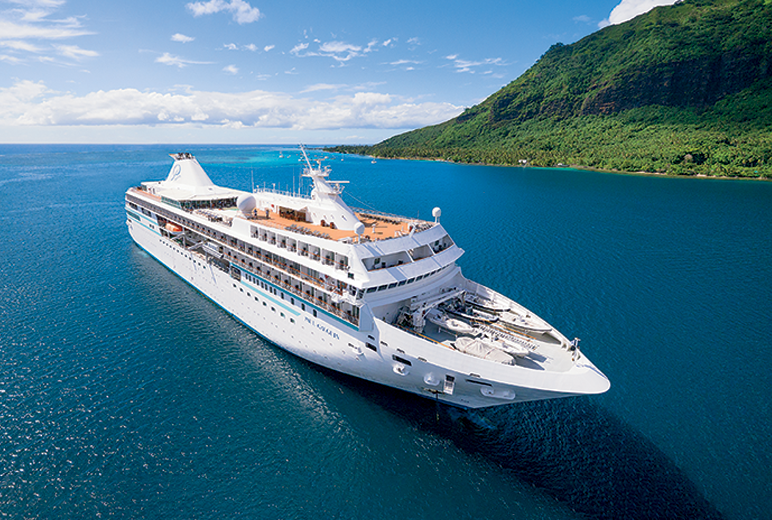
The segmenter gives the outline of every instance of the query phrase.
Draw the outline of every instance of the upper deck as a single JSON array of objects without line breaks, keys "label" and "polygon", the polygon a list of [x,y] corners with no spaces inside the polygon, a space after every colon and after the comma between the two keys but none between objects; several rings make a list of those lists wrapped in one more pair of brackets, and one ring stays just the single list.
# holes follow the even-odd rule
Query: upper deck
[{"label": "upper deck", "polygon": [[[357,242],[358,235],[355,231],[339,229],[328,225],[318,224],[294,218],[292,213],[280,210],[279,212],[267,209],[263,211],[256,210],[246,217],[250,222],[279,230],[284,230],[332,241]],[[404,236],[431,228],[434,223],[379,212],[352,208],[359,221],[364,225],[364,231],[359,239],[359,243],[380,241]],[[199,203],[194,205],[172,200],[150,192],[143,185],[127,190],[131,194],[147,198],[158,203],[163,203],[182,210],[189,214],[201,215],[212,223],[230,227],[233,219],[244,216],[235,205],[212,200],[210,205]]]}]

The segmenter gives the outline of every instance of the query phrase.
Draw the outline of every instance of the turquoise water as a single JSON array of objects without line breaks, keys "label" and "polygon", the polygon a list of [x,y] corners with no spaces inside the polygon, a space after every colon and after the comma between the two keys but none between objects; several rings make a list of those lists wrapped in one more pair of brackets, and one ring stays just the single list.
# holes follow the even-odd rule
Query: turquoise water
[{"label": "turquoise water", "polygon": [[[466,253],[460,261],[466,275],[522,301],[570,337],[581,336],[583,350],[613,381],[608,394],[466,413],[319,369],[264,342],[131,243],[124,224],[123,194],[129,186],[166,177],[176,146],[0,146],[0,517],[5,518],[460,518],[769,518],[772,503],[770,383],[772,292],[772,183],[614,175],[558,169],[502,168],[329,156],[334,178],[352,180],[344,195],[349,204],[429,219],[433,206],[441,206],[443,224]],[[292,147],[189,147],[217,183],[247,189],[253,184],[297,189],[298,155]]]}]

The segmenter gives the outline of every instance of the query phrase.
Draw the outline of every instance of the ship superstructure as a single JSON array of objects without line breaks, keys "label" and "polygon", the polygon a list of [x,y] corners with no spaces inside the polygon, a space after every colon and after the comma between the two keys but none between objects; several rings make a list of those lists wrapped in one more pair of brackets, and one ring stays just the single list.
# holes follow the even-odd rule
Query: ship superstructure
[{"label": "ship superstructure", "polygon": [[304,175],[314,182],[310,197],[267,188],[247,192],[216,186],[193,156],[187,153],[172,154],[174,162],[166,180],[142,183],[126,192],[127,227],[135,243],[265,339],[294,354],[331,369],[458,406],[476,408],[533,400],[606,392],[610,382],[578,349],[578,340],[571,341],[527,309],[495,291],[465,278],[456,262],[463,253],[440,223],[440,210],[434,208],[434,222],[350,208],[340,197],[345,181],[330,181],[328,168],[313,165],[303,149],[306,165]]}]

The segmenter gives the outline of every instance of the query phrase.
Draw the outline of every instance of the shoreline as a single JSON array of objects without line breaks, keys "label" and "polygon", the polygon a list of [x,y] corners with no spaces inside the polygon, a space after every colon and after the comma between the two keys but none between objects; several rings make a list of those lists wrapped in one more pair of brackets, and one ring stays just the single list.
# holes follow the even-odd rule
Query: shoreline
[{"label": "shoreline", "polygon": [[371,159],[386,160],[411,160],[441,162],[462,165],[492,166],[501,167],[526,168],[563,169],[571,169],[583,171],[590,171],[621,175],[632,175],[651,176],[671,178],[694,178],[705,179],[728,180],[756,181],[767,182],[772,181],[772,178],[760,176],[756,177],[738,176],[725,176],[709,175],[698,173],[688,175],[659,172],[611,170],[577,165],[545,166],[502,164],[476,163],[460,162],[439,158],[417,157],[383,157],[371,155],[351,154],[340,152],[330,152],[331,153],[338,153],[342,155],[360,155]]}]

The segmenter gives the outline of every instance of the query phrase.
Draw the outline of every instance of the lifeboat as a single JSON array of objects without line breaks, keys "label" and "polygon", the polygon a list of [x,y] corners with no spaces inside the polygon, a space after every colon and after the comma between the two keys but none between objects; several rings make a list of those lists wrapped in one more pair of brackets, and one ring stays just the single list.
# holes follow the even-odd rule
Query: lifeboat
[{"label": "lifeboat", "polygon": [[478,358],[486,359],[507,365],[515,365],[515,361],[513,357],[497,346],[495,342],[466,337],[461,337],[455,343],[455,348],[460,351]]},{"label": "lifeboat", "polygon": [[456,333],[459,334],[474,334],[474,327],[460,320],[452,318],[443,313],[437,312],[431,312],[426,316],[429,321],[441,327]]},{"label": "lifeboat", "polygon": [[513,328],[538,333],[545,333],[551,331],[552,327],[540,318],[530,315],[523,316],[519,314],[509,311],[500,314],[500,322],[509,328]]},{"label": "lifeboat", "polygon": [[165,229],[170,233],[174,235],[176,235],[182,233],[182,227],[179,225],[171,222],[167,222],[165,226]]},{"label": "lifeboat", "polygon": [[501,303],[472,294],[467,293],[465,296],[465,302],[472,305],[474,307],[489,313],[498,313],[507,311],[510,305]]}]

